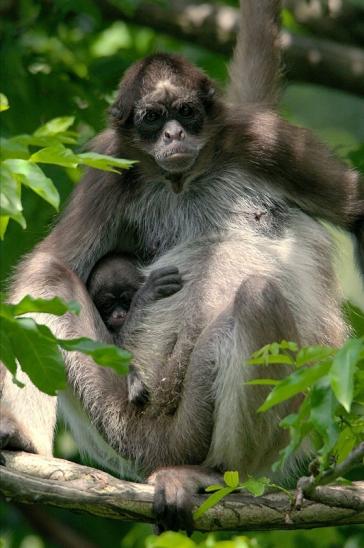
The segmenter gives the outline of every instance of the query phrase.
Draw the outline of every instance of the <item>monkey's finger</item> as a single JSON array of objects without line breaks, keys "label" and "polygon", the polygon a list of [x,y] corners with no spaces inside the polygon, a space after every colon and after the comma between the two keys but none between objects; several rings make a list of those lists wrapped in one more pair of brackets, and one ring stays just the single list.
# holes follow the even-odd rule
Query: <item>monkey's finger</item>
[{"label": "monkey's finger", "polygon": [[173,283],[177,283],[182,284],[183,282],[182,278],[178,273],[173,275],[170,274],[161,276],[162,277],[156,278],[153,282],[153,286],[157,286],[159,285]]},{"label": "monkey's finger", "polygon": [[152,511],[156,521],[157,534],[160,534],[166,530],[165,523],[166,501],[166,496],[165,489],[164,485],[160,485],[157,480],[155,486],[155,490],[152,507]]},{"label": "monkey's finger", "polygon": [[174,266],[169,266],[167,267],[163,267],[152,271],[149,276],[150,279],[153,280],[159,277],[166,275],[174,274],[178,274],[179,272],[178,268]]},{"label": "monkey's finger", "polygon": [[180,489],[177,494],[177,503],[178,529],[185,531],[188,536],[192,536],[194,526],[193,522],[192,505],[192,495],[184,489]]},{"label": "monkey's finger", "polygon": [[180,529],[179,524],[179,519],[177,506],[175,502],[169,504],[167,504],[165,510],[163,520],[163,525],[165,526],[166,530],[174,531],[178,531]]},{"label": "monkey's finger", "polygon": [[170,296],[176,293],[182,289],[182,285],[176,284],[171,284],[167,285],[157,286],[155,289],[155,294],[156,298],[161,298]]}]

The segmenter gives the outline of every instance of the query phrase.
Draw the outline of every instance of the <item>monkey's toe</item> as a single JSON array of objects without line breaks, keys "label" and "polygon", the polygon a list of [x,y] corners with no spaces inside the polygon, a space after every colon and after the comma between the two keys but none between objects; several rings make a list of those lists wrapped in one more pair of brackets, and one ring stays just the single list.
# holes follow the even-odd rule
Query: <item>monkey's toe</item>
[{"label": "monkey's toe", "polygon": [[153,510],[156,520],[156,526],[158,534],[168,530],[173,531],[183,530],[190,536],[193,531],[192,500],[193,493],[184,487],[176,478],[174,471],[171,475],[168,471],[164,470],[155,476],[155,491],[153,503]]}]

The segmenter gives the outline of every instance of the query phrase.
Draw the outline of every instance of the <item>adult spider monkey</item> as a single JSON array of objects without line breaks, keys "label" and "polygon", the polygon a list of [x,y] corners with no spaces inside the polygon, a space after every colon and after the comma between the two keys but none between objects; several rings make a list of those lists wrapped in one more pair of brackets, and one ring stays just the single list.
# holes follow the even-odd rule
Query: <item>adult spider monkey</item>
[{"label": "adult spider monkey", "polygon": [[[155,510],[160,528],[192,528],[192,494],[199,488],[216,481],[216,475],[223,469],[238,469],[242,474],[266,472],[286,440],[278,422],[291,409],[289,404],[257,416],[256,411],[266,393],[264,388],[243,383],[259,373],[243,365],[246,358],[261,345],[285,338],[304,344],[324,343],[339,346],[347,335],[331,261],[331,243],[321,225],[311,217],[318,216],[350,229],[363,221],[363,190],[358,174],[336,159],[311,133],[286,123],[274,110],[277,94],[278,50],[276,44],[279,2],[246,0],[241,7],[241,30],[231,70],[232,82],[227,94],[230,102],[224,101],[212,81],[180,56],[157,54],[136,63],[125,74],[111,112],[111,126],[94,141],[96,151],[139,160],[137,165],[121,175],[90,170],[73,194],[68,207],[50,234],[20,264],[13,281],[11,299],[16,301],[26,294],[43,297],[56,295],[81,302],[81,316],[45,319],[58,337],[88,336],[103,340],[111,339],[84,285],[95,263],[108,252],[131,253],[154,262],[148,270],[176,265],[184,280],[182,289],[167,299],[152,302],[143,321],[124,341],[124,346],[133,352],[133,365],[150,393],[149,403],[142,410],[128,401],[127,380],[96,366],[88,356],[67,354],[65,358],[70,388],[57,399],[80,447],[118,474],[127,460],[140,477],[149,477],[155,484]],[[20,394],[7,373],[2,390],[2,408],[6,423],[0,429],[2,447],[22,448],[51,456],[56,402],[28,383]],[[264,370],[264,376],[284,375],[285,367]],[[263,47],[256,43],[259,35],[265,38]]]}]

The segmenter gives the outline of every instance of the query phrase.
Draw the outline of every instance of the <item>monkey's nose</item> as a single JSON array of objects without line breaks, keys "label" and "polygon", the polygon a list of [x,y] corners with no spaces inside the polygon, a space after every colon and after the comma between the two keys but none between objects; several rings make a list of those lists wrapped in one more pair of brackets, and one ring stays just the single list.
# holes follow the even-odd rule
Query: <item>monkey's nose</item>
[{"label": "monkey's nose", "polygon": [[183,129],[180,124],[176,121],[171,121],[166,124],[164,131],[163,137],[166,144],[168,144],[174,141],[182,141],[185,137],[185,133]]},{"label": "monkey's nose", "polygon": [[184,138],[184,133],[182,129],[180,130],[179,130],[174,133],[168,132],[170,131],[165,131],[164,135],[165,139],[170,141],[175,140],[183,140]]}]

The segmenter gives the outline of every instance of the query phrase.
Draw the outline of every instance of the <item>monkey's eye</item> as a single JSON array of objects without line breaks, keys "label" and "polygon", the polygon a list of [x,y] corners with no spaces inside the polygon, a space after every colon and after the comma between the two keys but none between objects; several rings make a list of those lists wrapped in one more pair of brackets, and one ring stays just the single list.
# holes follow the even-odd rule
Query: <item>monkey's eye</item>
[{"label": "monkey's eye", "polygon": [[187,104],[184,104],[180,106],[179,110],[179,114],[181,115],[185,118],[191,118],[194,114],[194,110],[191,106]]},{"label": "monkey's eye", "polygon": [[143,122],[144,121],[148,123],[152,123],[155,122],[160,119],[161,115],[159,112],[153,110],[148,110],[143,118]]}]

